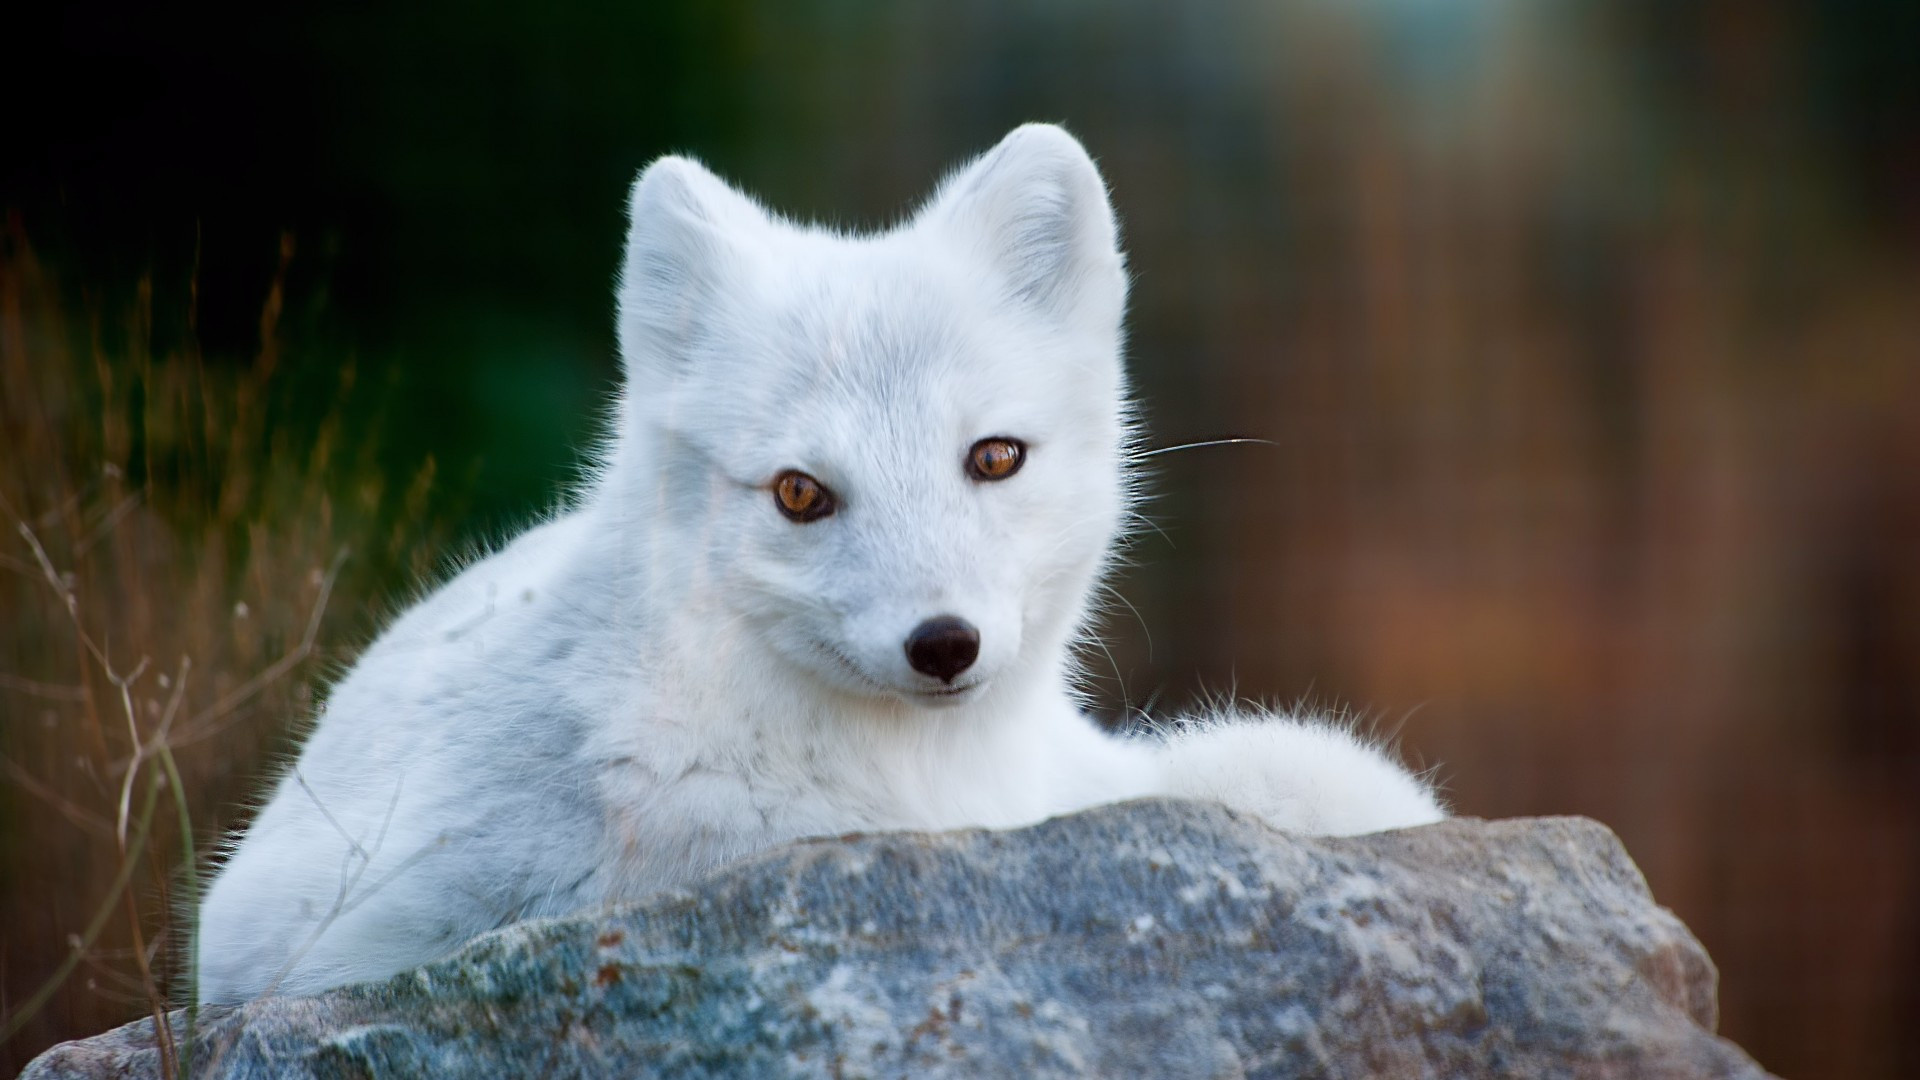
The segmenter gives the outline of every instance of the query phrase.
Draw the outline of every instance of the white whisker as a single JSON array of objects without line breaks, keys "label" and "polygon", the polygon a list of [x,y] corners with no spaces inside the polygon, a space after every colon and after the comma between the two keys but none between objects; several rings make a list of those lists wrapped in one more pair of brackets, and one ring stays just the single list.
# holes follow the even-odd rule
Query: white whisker
[{"label": "white whisker", "polygon": [[1132,456],[1131,460],[1140,460],[1180,451],[1218,446],[1244,444],[1252,444],[1278,447],[1278,443],[1268,439],[1249,437],[1232,437],[1194,442],[1136,452]]}]

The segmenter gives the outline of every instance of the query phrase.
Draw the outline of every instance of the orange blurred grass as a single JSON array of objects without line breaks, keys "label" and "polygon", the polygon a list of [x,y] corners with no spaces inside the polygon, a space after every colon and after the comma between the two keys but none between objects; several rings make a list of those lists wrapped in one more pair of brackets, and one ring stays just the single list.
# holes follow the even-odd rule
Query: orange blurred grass
[{"label": "orange blurred grass", "polygon": [[[313,686],[346,655],[340,643],[367,629],[357,616],[376,568],[430,570],[418,527],[434,477],[430,460],[392,500],[369,439],[349,448],[341,420],[355,385],[351,365],[341,368],[337,399],[309,438],[283,423],[286,356],[280,330],[296,246],[283,236],[278,270],[262,302],[257,352],[239,364],[204,355],[197,342],[197,280],[188,278],[185,331],[174,344],[156,340],[153,276],[143,277],[119,311],[94,298],[82,309],[68,308],[56,277],[37,259],[16,218],[0,234],[0,602],[0,855],[7,869],[0,905],[10,932],[0,950],[0,1073],[19,1068],[44,1046],[192,1002],[191,931],[200,873],[220,838],[231,833],[263,773],[314,709]],[[384,537],[384,549],[349,559],[346,537]],[[176,1047],[164,1046],[163,1069],[177,1074]]]}]

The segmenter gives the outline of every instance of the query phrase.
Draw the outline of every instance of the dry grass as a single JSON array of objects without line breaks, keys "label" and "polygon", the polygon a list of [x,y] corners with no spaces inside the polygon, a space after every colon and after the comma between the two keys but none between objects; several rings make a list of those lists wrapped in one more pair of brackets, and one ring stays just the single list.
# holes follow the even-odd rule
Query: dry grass
[{"label": "dry grass", "polygon": [[[339,400],[315,411],[331,417],[303,438],[286,417],[280,322],[296,246],[283,240],[280,273],[262,302],[258,352],[246,362],[222,364],[198,350],[192,309],[178,342],[156,347],[151,280],[119,311],[71,307],[14,222],[0,240],[0,612],[0,808],[0,856],[8,870],[0,898],[8,931],[0,961],[0,1073],[20,1068],[41,1047],[192,1001],[191,930],[199,874],[265,771],[313,709],[313,689],[366,629],[364,582],[404,565],[424,572],[428,546],[414,542],[432,474],[426,468],[406,492],[388,492],[366,441],[345,438],[341,418],[354,387],[350,368],[339,378]],[[383,550],[352,552],[347,537],[384,539]]]}]

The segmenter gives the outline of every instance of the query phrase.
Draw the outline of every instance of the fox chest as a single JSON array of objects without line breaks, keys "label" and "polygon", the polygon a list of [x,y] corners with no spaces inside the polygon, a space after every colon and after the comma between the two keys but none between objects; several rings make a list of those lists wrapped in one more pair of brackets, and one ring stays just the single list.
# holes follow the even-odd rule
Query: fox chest
[{"label": "fox chest", "polygon": [[617,898],[640,895],[693,879],[722,864],[802,837],[907,827],[921,823],[881,778],[853,769],[831,772],[803,759],[767,762],[751,760],[714,762],[694,761],[668,771],[628,764],[610,767],[600,779]]}]

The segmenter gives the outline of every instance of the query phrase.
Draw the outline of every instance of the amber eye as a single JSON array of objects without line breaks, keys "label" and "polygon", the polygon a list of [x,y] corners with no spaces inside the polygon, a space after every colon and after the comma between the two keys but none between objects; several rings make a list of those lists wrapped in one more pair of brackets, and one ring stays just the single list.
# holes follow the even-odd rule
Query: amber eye
[{"label": "amber eye", "polygon": [[817,520],[834,513],[835,501],[831,492],[811,476],[796,470],[788,470],[775,478],[774,489],[777,504],[784,515],[795,522],[805,523]]},{"label": "amber eye", "polygon": [[1003,437],[991,437],[975,443],[970,450],[967,461],[967,471],[975,480],[990,481],[1002,480],[1011,476],[1022,467],[1026,453],[1026,445],[1017,440]]}]

